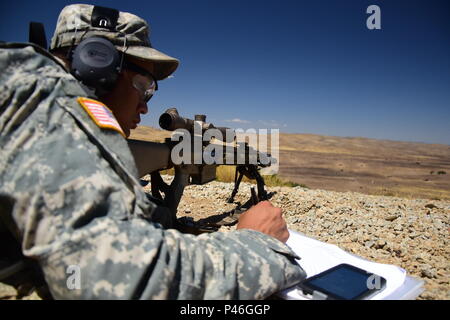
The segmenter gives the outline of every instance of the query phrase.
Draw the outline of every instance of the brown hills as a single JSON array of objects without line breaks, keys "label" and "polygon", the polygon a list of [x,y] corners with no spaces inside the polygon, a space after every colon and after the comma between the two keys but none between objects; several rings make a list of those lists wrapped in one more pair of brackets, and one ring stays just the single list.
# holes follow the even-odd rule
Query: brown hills
[{"label": "brown hills", "polygon": [[[338,191],[351,191],[369,194],[416,198],[450,199],[450,146],[446,145],[391,141],[361,138],[324,136],[309,134],[280,134],[280,143],[279,154],[280,166],[279,175],[283,178],[305,185],[313,189],[320,189]],[[163,141],[165,137],[170,137],[170,132],[149,127],[141,126],[132,132],[132,138],[137,139],[155,141]]]}]

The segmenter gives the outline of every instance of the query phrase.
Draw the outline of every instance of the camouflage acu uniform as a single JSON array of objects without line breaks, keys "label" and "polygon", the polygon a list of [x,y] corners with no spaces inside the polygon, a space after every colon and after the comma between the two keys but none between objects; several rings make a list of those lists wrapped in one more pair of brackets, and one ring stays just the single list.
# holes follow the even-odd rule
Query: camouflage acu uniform
[{"label": "camouflage acu uniform", "polygon": [[[260,299],[296,283],[304,277],[304,272],[295,261],[296,256],[288,246],[273,238],[257,231],[247,230],[194,236],[163,228],[151,219],[158,207],[148,200],[139,183],[135,165],[125,139],[117,131],[99,128],[77,101],[77,97],[89,97],[89,92],[49,54],[32,45],[1,44],[0,49],[0,208],[1,216],[13,222],[13,230],[19,237],[24,255],[34,259],[39,263],[53,297],[59,299],[81,298],[90,299]],[[71,265],[79,267],[81,289],[68,286]]]}]

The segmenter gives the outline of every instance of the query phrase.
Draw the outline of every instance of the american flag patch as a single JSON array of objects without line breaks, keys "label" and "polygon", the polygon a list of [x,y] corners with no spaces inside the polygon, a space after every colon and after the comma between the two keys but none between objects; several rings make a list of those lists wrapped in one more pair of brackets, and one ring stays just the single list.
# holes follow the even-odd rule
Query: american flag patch
[{"label": "american flag patch", "polygon": [[122,129],[113,114],[111,110],[102,103],[98,101],[91,99],[80,97],[77,100],[83,107],[89,115],[99,127],[103,128],[112,129],[119,132],[125,137],[125,135]]}]

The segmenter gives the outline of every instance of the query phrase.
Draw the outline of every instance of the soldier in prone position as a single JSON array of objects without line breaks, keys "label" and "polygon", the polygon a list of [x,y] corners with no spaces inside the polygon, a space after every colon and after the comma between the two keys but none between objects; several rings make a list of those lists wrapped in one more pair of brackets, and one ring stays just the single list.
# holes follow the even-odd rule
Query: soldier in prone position
[{"label": "soldier in prone position", "polygon": [[[80,298],[87,299],[261,299],[297,283],[306,276],[295,260],[297,256],[285,243],[289,235],[281,210],[264,201],[253,207],[242,215],[235,231],[194,236],[170,228],[170,222],[162,221],[165,209],[146,196],[139,183],[135,164],[125,139],[140,121],[140,115],[148,112],[147,103],[157,88],[157,81],[167,78],[178,67],[178,61],[152,48],[148,38],[148,25],[144,20],[132,14],[90,5],[69,5],[60,14],[49,52],[35,45],[6,43],[0,45],[0,222],[18,244],[20,254],[28,262],[32,261],[51,297],[58,299]],[[79,268],[79,287],[68,286],[68,271],[73,265]]]}]

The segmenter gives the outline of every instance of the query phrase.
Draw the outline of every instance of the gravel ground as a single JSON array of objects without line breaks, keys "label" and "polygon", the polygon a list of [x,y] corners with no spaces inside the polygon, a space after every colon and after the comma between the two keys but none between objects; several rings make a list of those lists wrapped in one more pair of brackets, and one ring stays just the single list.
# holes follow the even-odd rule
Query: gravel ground
[{"label": "gravel ground", "polygon": [[[408,275],[425,280],[425,290],[418,299],[450,299],[450,252],[449,248],[450,214],[450,201],[419,199],[409,199],[381,196],[374,196],[351,192],[344,193],[321,190],[312,190],[299,187],[272,187],[267,189],[269,193],[274,192],[271,201],[274,205],[282,208],[289,228],[300,232],[324,242],[334,244],[347,251],[376,262],[398,265],[408,271]],[[211,215],[217,215],[234,208],[236,205],[226,203],[234,185],[229,183],[213,182],[202,186],[188,186],[179,207],[179,216],[191,217],[196,221]],[[236,201],[243,203],[250,197],[250,184],[242,182]],[[222,232],[234,227],[222,227]]]},{"label": "gravel ground", "polygon": [[[392,264],[403,267],[411,276],[425,280],[425,291],[418,299],[450,299],[450,252],[449,248],[450,214],[450,201],[418,199],[414,200],[382,196],[373,196],[350,192],[345,193],[320,190],[311,190],[300,187],[272,187],[267,189],[269,193],[274,192],[270,202],[282,208],[289,228],[303,233],[319,240],[334,244],[345,250],[375,262]],[[234,204],[227,204],[226,200],[231,193],[234,184],[218,182],[214,182],[201,186],[187,186],[179,207],[179,216],[191,217],[194,221],[211,216],[219,215],[236,207],[236,203],[243,203],[249,198],[251,184],[242,183]],[[0,284],[0,299],[14,298],[14,288]],[[220,231],[228,231],[235,227],[222,227]],[[24,299],[38,299],[34,293]],[[166,176],[165,180],[171,179]]]}]

